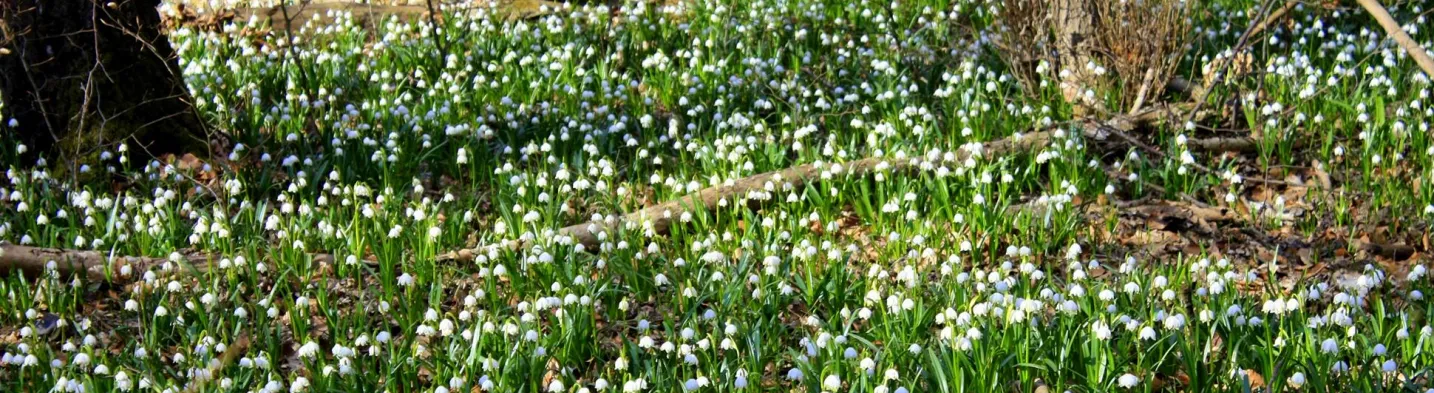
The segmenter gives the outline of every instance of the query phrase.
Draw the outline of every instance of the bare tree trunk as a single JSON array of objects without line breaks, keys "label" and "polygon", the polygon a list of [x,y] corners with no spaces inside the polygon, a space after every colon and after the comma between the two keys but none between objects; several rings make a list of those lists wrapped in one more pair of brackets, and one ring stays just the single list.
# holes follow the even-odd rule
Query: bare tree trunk
[{"label": "bare tree trunk", "polygon": [[18,139],[30,146],[26,161],[40,157],[84,155],[125,140],[136,154],[209,153],[205,125],[194,109],[174,51],[160,28],[161,20],[157,10],[158,0],[0,0],[0,67],[0,98],[6,103],[0,116],[18,123],[10,132],[18,133]]},{"label": "bare tree trunk", "polygon": [[1093,35],[1094,21],[1089,0],[1049,0],[1051,21],[1054,32],[1060,76],[1060,87],[1065,100],[1075,106],[1078,116],[1087,106],[1100,107],[1098,100],[1087,100],[1084,94],[1086,90],[1096,88],[1095,84],[1097,80],[1095,73],[1086,66],[1093,58],[1094,39]]}]

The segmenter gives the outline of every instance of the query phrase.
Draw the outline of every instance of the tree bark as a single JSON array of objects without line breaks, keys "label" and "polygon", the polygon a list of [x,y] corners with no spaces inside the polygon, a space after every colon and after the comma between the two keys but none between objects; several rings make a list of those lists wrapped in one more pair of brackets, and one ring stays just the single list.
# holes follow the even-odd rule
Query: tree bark
[{"label": "tree bark", "polygon": [[0,114],[8,124],[14,119],[15,127],[0,124],[30,148],[22,158],[28,164],[38,157],[72,157],[93,153],[123,141],[130,144],[132,154],[157,156],[167,153],[208,154],[207,128],[193,107],[175,52],[162,32],[157,0],[0,0],[0,97],[5,104]]},{"label": "tree bark", "polygon": [[1096,75],[1086,67],[1093,57],[1094,30],[1094,18],[1087,0],[1049,0],[1051,22],[1054,34],[1060,75],[1060,89],[1065,100],[1073,105],[1078,115],[1082,115],[1087,106],[1099,108],[1099,100],[1088,100],[1083,96],[1086,89],[1095,89]]}]

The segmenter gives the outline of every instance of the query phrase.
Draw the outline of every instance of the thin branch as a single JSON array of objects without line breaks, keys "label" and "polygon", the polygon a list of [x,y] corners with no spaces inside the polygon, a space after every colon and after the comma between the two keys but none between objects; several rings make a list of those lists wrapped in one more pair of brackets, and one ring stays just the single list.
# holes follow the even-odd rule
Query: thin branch
[{"label": "thin branch", "polygon": [[445,39],[439,32],[440,26],[437,20],[437,15],[439,12],[439,7],[435,7],[435,0],[425,0],[428,11],[428,20],[430,27],[430,33],[433,37],[436,46],[439,51],[441,61],[446,64],[448,55],[448,51]]},{"label": "thin branch", "polygon": [[[1286,14],[1301,2],[1297,0],[1287,0],[1283,6],[1270,12],[1257,24],[1253,25],[1243,33],[1231,51],[1231,57],[1215,59],[1209,65],[1213,76],[1206,80],[1198,96],[1194,97],[1195,107],[1190,113],[1191,117],[1186,120],[1191,122],[1194,117],[1208,100],[1209,95],[1215,86],[1222,82],[1226,74],[1226,69],[1230,64],[1235,56],[1243,52],[1250,42],[1250,38],[1266,29],[1270,25]],[[1267,3],[1261,8],[1267,10],[1274,5]]]}]

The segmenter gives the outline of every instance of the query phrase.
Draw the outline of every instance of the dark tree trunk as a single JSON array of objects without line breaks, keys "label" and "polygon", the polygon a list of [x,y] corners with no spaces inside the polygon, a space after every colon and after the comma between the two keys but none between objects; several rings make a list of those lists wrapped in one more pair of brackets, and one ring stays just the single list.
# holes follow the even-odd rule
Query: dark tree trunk
[{"label": "dark tree trunk", "polygon": [[205,125],[194,109],[174,51],[162,31],[156,0],[0,0],[0,81],[0,99],[4,99],[3,122],[17,121],[16,128],[1,124],[29,147],[25,165],[40,157],[80,157],[111,147],[124,140],[133,154],[158,156],[167,153],[208,153],[208,140]]}]

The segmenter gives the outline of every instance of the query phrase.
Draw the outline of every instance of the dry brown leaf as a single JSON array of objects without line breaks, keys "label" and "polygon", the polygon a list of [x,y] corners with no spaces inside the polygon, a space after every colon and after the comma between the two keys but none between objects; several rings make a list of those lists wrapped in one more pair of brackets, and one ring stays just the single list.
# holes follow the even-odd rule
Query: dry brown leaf
[{"label": "dry brown leaf", "polygon": [[556,358],[550,358],[546,364],[546,371],[543,378],[542,385],[544,387],[551,386],[552,381],[560,377],[559,371],[560,367]]},{"label": "dry brown leaf", "polygon": [[1262,389],[1265,385],[1265,381],[1262,375],[1252,369],[1245,369],[1243,371],[1248,379],[1250,388],[1253,390],[1257,390]]}]

